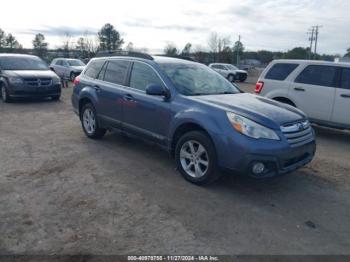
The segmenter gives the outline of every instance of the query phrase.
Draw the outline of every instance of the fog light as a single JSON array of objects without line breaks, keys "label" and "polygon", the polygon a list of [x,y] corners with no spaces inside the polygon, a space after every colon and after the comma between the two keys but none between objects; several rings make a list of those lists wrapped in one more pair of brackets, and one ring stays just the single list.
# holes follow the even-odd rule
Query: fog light
[{"label": "fog light", "polygon": [[265,165],[261,162],[257,162],[253,164],[252,170],[255,175],[257,175],[262,174],[265,170]]}]

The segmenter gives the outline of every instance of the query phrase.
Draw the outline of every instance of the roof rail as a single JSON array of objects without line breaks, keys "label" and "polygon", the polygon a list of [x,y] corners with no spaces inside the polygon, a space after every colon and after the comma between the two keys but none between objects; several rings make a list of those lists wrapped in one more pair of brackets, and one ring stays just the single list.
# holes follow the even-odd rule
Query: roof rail
[{"label": "roof rail", "polygon": [[139,52],[132,51],[118,50],[110,50],[108,51],[99,51],[97,52],[95,57],[102,57],[121,56],[125,56],[141,58],[150,60],[154,60],[152,56],[148,54]]},{"label": "roof rail", "polygon": [[177,55],[173,55],[159,54],[161,55],[156,55],[159,56],[165,57],[176,58],[186,60],[196,62],[196,60],[189,56]]}]

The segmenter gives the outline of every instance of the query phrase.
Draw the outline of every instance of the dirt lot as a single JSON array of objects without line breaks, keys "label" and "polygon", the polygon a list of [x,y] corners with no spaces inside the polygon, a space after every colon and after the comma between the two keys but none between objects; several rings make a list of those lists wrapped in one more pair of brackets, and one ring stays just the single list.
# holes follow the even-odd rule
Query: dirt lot
[{"label": "dirt lot", "polygon": [[[172,160],[165,152],[142,142],[125,138],[117,134],[108,134],[102,141],[87,140],[82,131],[78,119],[72,111],[70,100],[71,88],[63,90],[63,96],[61,102],[37,101],[5,104],[0,101],[0,254],[74,254],[78,253],[101,254],[274,254],[350,254],[350,132],[340,131],[316,127],[318,146],[316,158],[307,167],[286,176],[268,180],[258,180],[228,175],[211,187],[198,187],[185,182],[175,170]],[[242,89],[251,91],[254,85],[242,84]]]}]

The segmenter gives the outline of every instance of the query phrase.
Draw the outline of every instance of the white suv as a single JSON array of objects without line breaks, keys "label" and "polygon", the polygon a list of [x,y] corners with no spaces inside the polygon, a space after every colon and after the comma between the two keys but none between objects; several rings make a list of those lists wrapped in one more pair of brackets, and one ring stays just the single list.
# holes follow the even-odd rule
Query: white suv
[{"label": "white suv", "polygon": [[268,66],[261,75],[256,85],[255,92],[261,95],[296,107],[305,112],[312,121],[318,124],[333,127],[350,129],[350,63],[339,63],[318,61],[300,60],[274,60]]},{"label": "white suv", "polygon": [[208,64],[210,65],[208,66],[217,72],[222,75],[226,78],[231,82],[235,82],[233,81],[238,80],[241,82],[244,82],[247,78],[247,71],[238,69],[238,68],[231,64],[217,63]]}]

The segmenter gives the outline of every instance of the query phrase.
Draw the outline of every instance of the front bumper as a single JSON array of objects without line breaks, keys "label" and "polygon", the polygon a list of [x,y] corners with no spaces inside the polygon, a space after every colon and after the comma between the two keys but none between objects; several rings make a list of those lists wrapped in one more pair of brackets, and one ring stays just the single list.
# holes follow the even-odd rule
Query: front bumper
[{"label": "front bumper", "polygon": [[[315,154],[316,149],[316,145],[315,141],[304,145],[297,148],[290,148],[285,150],[281,150],[273,152],[269,155],[257,154],[247,154],[241,166],[238,171],[253,177],[260,178],[270,177],[284,174],[289,173],[298,169],[302,167],[311,162]],[[264,164],[266,168],[263,173],[259,174],[254,174],[253,169],[253,165],[258,162]]]},{"label": "front bumper", "polygon": [[44,97],[57,96],[61,95],[61,87],[60,83],[55,85],[48,86],[34,87],[30,87],[26,86],[22,87],[10,87],[9,90],[9,96],[12,98],[21,98],[40,97]]}]

